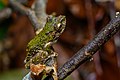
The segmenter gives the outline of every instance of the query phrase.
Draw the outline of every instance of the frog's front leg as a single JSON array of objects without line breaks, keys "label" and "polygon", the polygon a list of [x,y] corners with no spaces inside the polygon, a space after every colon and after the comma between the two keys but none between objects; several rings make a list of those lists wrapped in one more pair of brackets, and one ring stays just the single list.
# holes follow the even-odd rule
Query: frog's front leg
[{"label": "frog's front leg", "polygon": [[58,80],[57,71],[57,59],[58,53],[54,52],[54,56],[55,54],[54,58],[55,62],[53,65],[53,69],[54,71],[53,76],[54,80]]},{"label": "frog's front leg", "polygon": [[46,66],[46,71],[47,77],[43,80],[49,80],[49,79],[49,78],[53,78],[54,79],[50,79],[51,80],[58,80],[57,73],[57,68],[56,70],[55,66],[50,66],[52,67]]},{"label": "frog's front leg", "polygon": [[52,41],[54,42],[49,42],[44,45],[44,49],[51,46],[57,42],[57,40]]}]

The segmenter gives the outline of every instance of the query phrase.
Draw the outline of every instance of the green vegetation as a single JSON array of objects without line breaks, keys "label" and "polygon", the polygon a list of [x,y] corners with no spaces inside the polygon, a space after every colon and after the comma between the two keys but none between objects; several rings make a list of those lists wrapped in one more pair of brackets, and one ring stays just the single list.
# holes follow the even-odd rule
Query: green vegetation
[{"label": "green vegetation", "polygon": [[27,73],[27,71],[23,69],[17,69],[15,70],[10,70],[5,72],[1,72],[0,75],[0,80],[22,80],[22,79]]}]

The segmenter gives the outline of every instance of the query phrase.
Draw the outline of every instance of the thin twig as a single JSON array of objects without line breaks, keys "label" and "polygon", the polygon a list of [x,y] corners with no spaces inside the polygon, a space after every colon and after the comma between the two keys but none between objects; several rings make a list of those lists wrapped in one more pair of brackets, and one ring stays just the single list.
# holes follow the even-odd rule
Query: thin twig
[{"label": "thin twig", "polygon": [[105,44],[105,42],[106,42],[115,34],[120,30],[120,15],[117,15],[116,18],[115,18],[109,22],[107,26],[100,31],[93,39],[94,40],[92,40],[85,46],[80,50],[69,60],[62,66],[58,69],[58,74],[59,80],[61,80],[65,78],[77,68],[82,64],[86,62],[86,61],[91,59],[93,55],[94,54],[101,48],[99,47],[103,47],[101,46]]},{"label": "thin twig", "polygon": [[13,7],[16,11],[20,11],[19,12],[28,16],[33,26],[35,31],[37,31],[38,30],[40,25],[38,21],[38,19],[35,14],[35,12],[31,9],[30,9],[15,1],[11,0],[9,2],[10,6],[12,6],[12,9]]},{"label": "thin twig", "polygon": [[0,22],[8,18],[9,18],[12,13],[12,10],[10,8],[6,8],[1,11],[0,12]]},{"label": "thin twig", "polygon": [[[34,9],[35,15],[38,19],[39,25],[40,23],[39,30],[43,28],[46,22],[47,15],[46,12],[46,8],[47,0],[35,0],[35,1],[32,6],[33,11]],[[35,33],[38,34],[40,32],[38,31]]]},{"label": "thin twig", "polygon": [[29,18],[33,26],[35,31],[37,31],[36,34],[40,32],[38,31],[43,28],[46,22],[46,16],[47,18],[46,10],[46,6],[47,0],[35,0],[35,1],[32,7],[34,8],[30,9],[32,8],[28,8],[24,6],[18,2],[11,0],[9,0],[10,5],[16,10],[22,13],[22,14],[26,14]]},{"label": "thin twig", "polygon": [[35,13],[37,17],[37,18],[42,19],[40,18],[45,19],[46,19],[47,16],[46,11],[46,6],[47,0],[36,0],[33,5],[33,8],[31,9],[34,9]]}]

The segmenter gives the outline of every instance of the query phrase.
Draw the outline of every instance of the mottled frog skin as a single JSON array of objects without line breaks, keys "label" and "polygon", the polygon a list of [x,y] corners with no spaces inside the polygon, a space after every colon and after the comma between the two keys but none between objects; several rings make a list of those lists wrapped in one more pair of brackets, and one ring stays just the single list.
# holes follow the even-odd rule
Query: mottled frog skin
[{"label": "mottled frog skin", "polygon": [[[47,17],[47,21],[44,28],[28,43],[26,51],[28,52],[27,57],[26,56],[24,63],[25,61],[25,66],[26,68],[31,70],[34,75],[38,75],[40,74],[48,76],[52,75],[54,79],[55,80],[57,80],[57,66],[56,68],[57,64],[56,66],[57,60],[56,62],[57,56],[58,54],[56,53],[52,47],[53,44],[56,43],[59,37],[62,33],[64,30],[66,25],[66,21],[65,16],[59,15],[61,16],[55,17],[54,15],[50,15]],[[43,80],[42,78],[41,80]]]}]

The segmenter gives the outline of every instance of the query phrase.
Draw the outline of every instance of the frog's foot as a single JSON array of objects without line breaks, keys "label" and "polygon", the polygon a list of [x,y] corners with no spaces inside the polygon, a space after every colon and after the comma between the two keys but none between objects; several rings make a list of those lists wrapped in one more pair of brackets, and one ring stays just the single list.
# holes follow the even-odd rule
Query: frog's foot
[{"label": "frog's foot", "polygon": [[47,57],[47,59],[51,57],[55,58],[55,57],[59,56],[57,55],[59,54],[53,51],[50,52],[54,54],[52,54]]},{"label": "frog's foot", "polygon": [[47,65],[45,70],[47,75],[51,75],[54,79],[54,80],[58,80],[57,73],[57,64],[56,57],[59,55],[55,52],[52,53],[54,54],[49,55],[45,61],[44,63]]},{"label": "frog's foot", "polygon": [[35,65],[36,64],[30,64],[30,69],[34,75],[38,75],[46,69],[46,66],[44,65],[39,64]]},{"label": "frog's foot", "polygon": [[50,67],[48,66],[46,66],[46,73],[47,75],[51,75],[52,76],[54,80],[58,80],[57,73],[57,67],[58,66],[54,65]]},{"label": "frog's foot", "polygon": [[55,63],[53,66],[54,73],[53,71],[53,76],[54,80],[58,80],[57,73],[57,65]]}]

